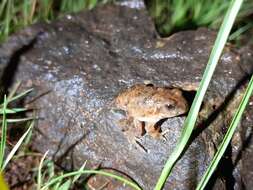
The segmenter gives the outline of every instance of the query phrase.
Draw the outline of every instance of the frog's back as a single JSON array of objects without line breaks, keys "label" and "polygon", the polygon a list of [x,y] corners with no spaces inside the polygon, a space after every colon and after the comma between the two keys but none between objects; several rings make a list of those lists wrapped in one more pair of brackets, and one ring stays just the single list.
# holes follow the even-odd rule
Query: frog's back
[{"label": "frog's back", "polygon": [[144,121],[147,120],[152,120],[175,116],[181,114],[185,112],[187,108],[187,104],[185,100],[182,95],[181,91],[177,89],[173,89],[158,87],[154,87],[153,85],[137,84],[122,92],[118,95],[116,99],[116,103],[117,107],[126,111],[128,115],[139,119]]},{"label": "frog's back", "polygon": [[145,90],[145,89],[144,85],[137,84],[137,85],[132,86],[121,92],[119,94],[116,98],[116,100],[115,98],[116,106],[124,110],[127,110],[130,105],[137,103],[142,99],[143,93],[144,95],[143,90]]},{"label": "frog's back", "polygon": [[[159,88],[149,85],[141,84],[137,84],[133,86],[120,93],[116,98],[116,103],[117,107],[118,107],[125,110],[126,112],[127,110],[129,114],[134,113],[138,115],[139,112],[154,113],[154,109],[156,109],[158,103],[159,104],[163,104],[165,100],[168,97],[163,97],[159,95],[157,89]],[[162,93],[165,95],[166,93],[167,92]]]}]

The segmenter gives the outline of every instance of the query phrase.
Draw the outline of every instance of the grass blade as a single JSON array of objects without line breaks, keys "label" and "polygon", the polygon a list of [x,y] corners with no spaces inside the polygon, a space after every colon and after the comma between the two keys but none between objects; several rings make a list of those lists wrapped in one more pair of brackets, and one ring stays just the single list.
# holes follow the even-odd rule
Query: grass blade
[{"label": "grass blade", "polygon": [[15,94],[20,86],[21,84],[21,83],[19,80],[14,86],[7,97],[7,100],[11,99]]},{"label": "grass blade", "polygon": [[42,169],[44,161],[49,151],[46,151],[46,152],[43,156],[40,162],[38,170],[37,185],[37,190],[40,190],[41,189],[42,179]]},{"label": "grass blade", "polygon": [[12,0],[8,0],[7,3],[5,16],[4,23],[4,28],[3,35],[7,36],[8,35],[10,30],[11,14],[11,6]]},{"label": "grass blade", "polygon": [[241,33],[243,33],[252,28],[253,27],[253,23],[251,22],[248,23],[242,27],[241,27],[229,36],[229,40],[232,41],[230,40],[235,40],[237,38],[243,34]]},{"label": "grass blade", "polygon": [[191,135],[195,125],[200,107],[209,84],[217,64],[230,32],[243,0],[233,0],[230,5],[223,22],[220,29],[213,48],[206,68],[198,90],[188,115],[184,124],[181,136],[177,145],[175,149],[170,157],[167,161],[155,187],[155,190],[161,190],[174,165],[183,151]]},{"label": "grass blade", "polygon": [[3,0],[1,3],[0,8],[0,16],[2,17],[3,16],[5,5],[6,7],[7,0]]},{"label": "grass blade", "polygon": [[14,154],[15,154],[23,142],[24,140],[27,136],[31,130],[34,124],[34,123],[33,121],[30,125],[30,126],[27,130],[22,136],[16,144],[8,155],[4,162],[2,169],[3,171],[4,169],[12,158],[13,158]]},{"label": "grass blade", "polygon": [[14,119],[7,119],[7,123],[15,123],[20,122],[29,121],[35,119],[34,117],[28,117],[28,118]]},{"label": "grass blade", "polygon": [[70,189],[71,184],[71,180],[70,179],[68,180],[62,184],[58,187],[58,190],[66,190]]},{"label": "grass blade", "polygon": [[60,176],[53,179],[49,182],[45,184],[46,185],[39,190],[45,190],[51,186],[52,185],[65,178],[82,174],[97,174],[110,177],[120,181],[124,183],[125,184],[129,185],[131,187],[136,190],[142,190],[137,184],[126,179],[120,176],[118,176],[114,174],[107,172],[99,170],[85,170],[81,171],[76,171],[65,174]]},{"label": "grass blade", "polygon": [[203,190],[208,181],[213,173],[219,162],[224,153],[232,138],[236,128],[239,123],[240,120],[248,102],[251,95],[253,91],[253,74],[245,93],[235,114],[228,130],[224,138],[215,155],[212,161],[203,177],[198,185],[196,190]]},{"label": "grass blade", "polygon": [[14,114],[20,112],[27,111],[27,109],[25,108],[17,108],[7,109],[9,108],[3,109],[4,108],[0,109],[0,114],[6,113],[4,114]]},{"label": "grass blade", "polygon": [[[74,176],[73,180],[72,181],[73,184],[78,180],[81,175],[81,174]],[[82,165],[78,171],[80,171],[84,170],[85,167],[87,162],[86,160],[83,165]]]},{"label": "grass blade", "polygon": [[5,111],[7,106],[7,102],[8,103],[6,99],[6,94],[4,97],[3,109],[2,124],[1,138],[0,147],[0,171],[2,171],[4,158],[5,153],[6,141],[7,126],[6,115]]},{"label": "grass blade", "polygon": [[21,93],[16,96],[12,97],[9,99],[8,98],[8,102],[11,102],[25,96],[32,91],[33,91],[32,87],[31,89],[29,89]]}]

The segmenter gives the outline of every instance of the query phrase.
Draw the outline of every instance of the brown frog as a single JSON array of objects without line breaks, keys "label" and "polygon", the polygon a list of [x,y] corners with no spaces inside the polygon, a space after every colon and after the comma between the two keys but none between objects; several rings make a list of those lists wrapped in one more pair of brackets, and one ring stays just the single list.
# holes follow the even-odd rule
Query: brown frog
[{"label": "brown frog", "polygon": [[128,134],[135,136],[136,137],[143,135],[146,133],[150,135],[155,138],[159,138],[162,134],[158,122],[163,119],[177,116],[183,114],[187,112],[188,108],[187,102],[183,96],[181,90],[175,88],[157,87],[150,85],[141,84],[137,84],[121,92],[115,99],[115,103],[117,108],[124,110],[127,114],[128,119],[126,123],[128,126],[131,121],[133,124],[133,128],[127,129],[133,132]]}]

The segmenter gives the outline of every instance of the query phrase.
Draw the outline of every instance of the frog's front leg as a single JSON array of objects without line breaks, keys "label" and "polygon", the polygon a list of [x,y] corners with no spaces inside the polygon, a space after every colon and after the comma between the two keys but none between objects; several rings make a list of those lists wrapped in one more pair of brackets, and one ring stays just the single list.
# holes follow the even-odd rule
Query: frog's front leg
[{"label": "frog's front leg", "polygon": [[154,138],[160,138],[161,136],[160,130],[160,126],[156,126],[156,123],[158,122],[146,122],[145,124],[145,128],[146,132]]},{"label": "frog's front leg", "polygon": [[131,121],[132,121],[130,126],[129,124],[129,130],[125,131],[126,136],[129,142],[140,150],[146,153],[149,151],[142,145],[140,141],[140,137],[145,133],[144,127],[144,123],[138,120],[133,118],[134,117],[130,117],[126,120]]},{"label": "frog's front leg", "polygon": [[154,138],[159,139],[164,139],[162,140],[167,141],[165,134],[169,132],[169,131],[167,128],[165,131],[161,131],[161,126],[157,126],[157,123],[149,123],[151,122],[147,123],[146,124],[145,128],[147,133]]},{"label": "frog's front leg", "polygon": [[135,127],[134,131],[136,132],[136,135],[134,136],[138,137],[143,136],[145,133],[145,123],[137,119],[135,119],[133,120],[134,124],[134,129]]}]

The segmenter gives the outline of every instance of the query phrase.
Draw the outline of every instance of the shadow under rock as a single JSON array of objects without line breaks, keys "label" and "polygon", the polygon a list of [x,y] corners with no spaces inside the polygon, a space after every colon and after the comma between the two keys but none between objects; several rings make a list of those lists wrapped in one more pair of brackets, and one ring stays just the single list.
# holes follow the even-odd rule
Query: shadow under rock
[{"label": "shadow under rock", "polygon": [[37,40],[37,37],[35,37],[35,38],[31,40],[29,44],[25,45],[21,48],[14,52],[10,58],[9,61],[3,71],[3,73],[0,80],[0,96],[1,100],[3,100],[3,96],[8,93],[8,89],[12,84],[15,77],[15,74],[19,65],[21,56],[27,52],[32,49]]}]

